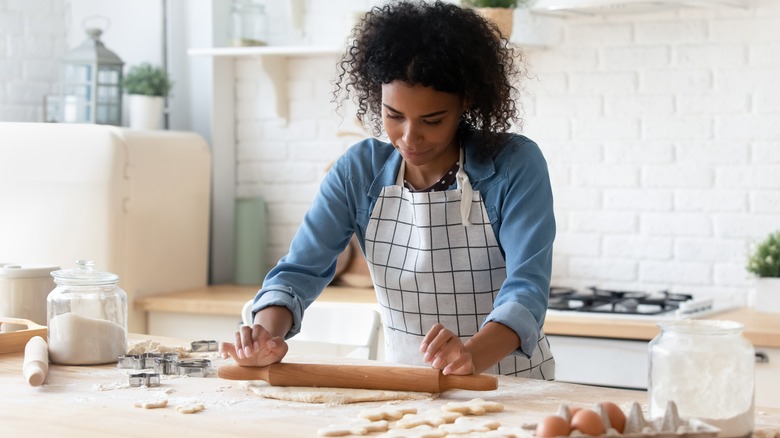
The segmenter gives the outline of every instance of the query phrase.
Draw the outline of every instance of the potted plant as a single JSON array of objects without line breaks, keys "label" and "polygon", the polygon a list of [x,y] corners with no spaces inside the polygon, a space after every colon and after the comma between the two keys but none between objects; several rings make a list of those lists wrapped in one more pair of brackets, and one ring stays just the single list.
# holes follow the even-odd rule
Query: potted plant
[{"label": "potted plant", "polygon": [[125,91],[129,96],[128,102],[129,116],[129,124],[131,128],[146,129],[156,129],[160,127],[166,99],[173,85],[168,74],[163,68],[146,63],[138,65],[131,67],[123,79],[122,84]]},{"label": "potted plant", "polygon": [[496,24],[502,37],[508,39],[510,38],[512,33],[514,9],[519,5],[525,5],[532,0],[461,0],[461,5],[473,8],[484,17]]},{"label": "potted plant", "polygon": [[768,235],[764,240],[757,244],[748,261],[747,270],[751,273],[757,276],[754,307],[757,311],[768,312],[776,312],[780,313],[780,230]]}]

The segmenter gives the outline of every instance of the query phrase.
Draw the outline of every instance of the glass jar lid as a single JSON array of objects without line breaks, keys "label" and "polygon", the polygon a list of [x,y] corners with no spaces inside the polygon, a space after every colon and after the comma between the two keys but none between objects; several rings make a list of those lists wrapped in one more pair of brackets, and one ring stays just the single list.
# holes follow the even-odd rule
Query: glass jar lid
[{"label": "glass jar lid", "polygon": [[98,271],[94,270],[94,261],[90,260],[76,260],[76,269],[58,270],[51,273],[51,274],[57,284],[72,285],[83,285],[87,286],[96,285],[104,285],[117,284],[119,276],[112,273]]}]

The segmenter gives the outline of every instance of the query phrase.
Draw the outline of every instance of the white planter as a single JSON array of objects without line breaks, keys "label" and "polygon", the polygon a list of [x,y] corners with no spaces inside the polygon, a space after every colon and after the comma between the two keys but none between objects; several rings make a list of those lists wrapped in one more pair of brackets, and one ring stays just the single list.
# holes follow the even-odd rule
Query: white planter
[{"label": "white planter", "polygon": [[513,28],[514,12],[513,8],[482,7],[480,8],[474,8],[478,13],[488,20],[493,22],[497,26],[502,37],[507,39],[511,38]]},{"label": "white planter", "polygon": [[129,127],[136,129],[159,129],[162,127],[163,115],[165,101],[164,97],[157,96],[135,95],[128,95]]},{"label": "white planter", "polygon": [[754,305],[754,309],[759,312],[780,313],[780,278],[758,278],[756,282],[756,292]]}]

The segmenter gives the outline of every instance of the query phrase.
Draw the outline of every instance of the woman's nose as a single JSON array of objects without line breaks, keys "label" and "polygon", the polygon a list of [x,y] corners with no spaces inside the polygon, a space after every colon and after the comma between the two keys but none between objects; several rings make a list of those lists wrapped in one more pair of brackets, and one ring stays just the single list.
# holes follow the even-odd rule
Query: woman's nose
[{"label": "woman's nose", "polygon": [[408,145],[414,145],[420,142],[421,137],[418,130],[413,123],[406,123],[404,127],[403,138],[404,142]]}]

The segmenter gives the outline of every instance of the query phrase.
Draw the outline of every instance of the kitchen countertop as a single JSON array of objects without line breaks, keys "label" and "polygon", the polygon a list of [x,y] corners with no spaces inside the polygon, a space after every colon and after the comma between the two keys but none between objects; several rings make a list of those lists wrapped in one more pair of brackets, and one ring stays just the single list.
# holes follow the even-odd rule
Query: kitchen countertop
[{"label": "kitchen countertop", "polygon": [[[253,297],[259,288],[255,286],[241,286],[229,285],[215,285],[162,295],[146,297],[136,302],[137,308],[148,312],[155,311],[180,313],[230,315],[239,315],[245,302]],[[576,336],[638,340],[649,341],[659,333],[657,322],[609,317],[578,316],[574,314],[549,313],[546,318],[544,329],[547,335]],[[740,308],[711,316],[706,319],[723,319],[736,321],[745,325],[744,335],[757,347],[780,347],[780,319],[777,314],[757,312],[747,308]],[[330,302],[368,304],[376,304],[376,299],[372,288],[361,288],[328,286],[317,301]]]},{"label": "kitchen countertop", "polygon": [[[51,365],[46,382],[40,388],[27,385],[22,375],[22,352],[0,355],[0,386],[4,389],[0,401],[0,422],[4,436],[31,436],[86,437],[159,435],[196,437],[243,436],[314,437],[318,428],[351,420],[363,409],[380,406],[385,402],[375,402],[331,406],[279,401],[262,398],[245,389],[244,382],[225,380],[212,376],[205,378],[163,376],[160,387],[127,387],[127,372],[110,365],[80,367]],[[603,388],[501,376],[498,390],[482,392],[458,390],[447,391],[436,399],[399,402],[422,410],[437,409],[449,401],[467,401],[477,397],[503,403],[506,411],[489,415],[503,425],[520,427],[524,423],[533,423],[548,415],[554,414],[562,403],[583,407],[592,407],[599,401],[613,401],[626,411],[635,400],[646,409],[646,392]],[[756,411],[756,430],[780,432],[780,409],[766,409],[758,407]],[[161,409],[143,409],[132,406],[139,401],[147,401],[166,397],[170,405]],[[192,415],[179,414],[174,407],[187,403],[202,403],[206,410]],[[168,346],[187,346],[188,342],[173,339],[134,335],[131,342],[152,338]],[[216,366],[229,362],[216,357],[216,353],[201,353],[211,357]],[[352,363],[370,364],[375,362],[347,359]],[[289,358],[306,363],[314,358]],[[332,358],[321,361],[334,362]]]}]

